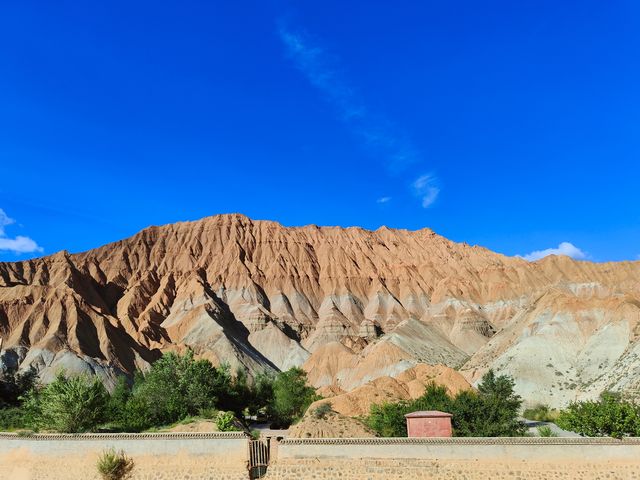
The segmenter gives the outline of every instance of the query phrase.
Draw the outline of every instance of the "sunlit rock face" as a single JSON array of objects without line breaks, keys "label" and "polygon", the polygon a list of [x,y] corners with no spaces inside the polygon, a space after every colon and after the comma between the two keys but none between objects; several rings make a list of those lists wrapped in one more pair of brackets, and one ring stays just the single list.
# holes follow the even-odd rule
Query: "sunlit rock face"
[{"label": "sunlit rock face", "polygon": [[[305,365],[317,385],[345,390],[361,386],[383,376],[395,377],[419,364],[440,364],[460,370],[473,383],[490,367],[515,376],[518,391],[529,401],[561,405],[577,398],[591,397],[608,388],[637,394],[640,385],[640,326],[640,262],[598,264],[574,261],[566,257],[548,257],[535,263],[495,253],[483,248],[451,242],[427,229],[416,231],[305,226],[291,229],[270,221],[253,221],[241,215],[221,215],[201,220],[145,229],[133,237],[80,254],[59,253],[39,259],[0,264],[0,333],[3,343],[0,369],[12,362],[23,368],[33,364],[47,381],[59,370],[95,373],[110,381],[118,374],[144,369],[164,351],[192,349],[199,356],[253,372]],[[335,354],[342,359],[339,367],[322,356]]]}]

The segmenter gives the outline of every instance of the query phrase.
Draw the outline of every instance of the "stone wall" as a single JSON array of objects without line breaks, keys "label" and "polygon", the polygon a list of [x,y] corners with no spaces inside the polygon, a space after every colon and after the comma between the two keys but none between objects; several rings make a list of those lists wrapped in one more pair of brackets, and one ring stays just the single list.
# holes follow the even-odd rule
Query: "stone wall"
[{"label": "stone wall", "polygon": [[319,479],[372,480],[428,479],[433,480],[533,480],[553,479],[608,480],[627,480],[640,479],[640,439],[630,439],[622,441],[610,439],[517,438],[483,439],[461,438],[443,439],[292,439],[281,442],[278,448],[278,456],[269,469],[267,480],[311,478]]},{"label": "stone wall", "polygon": [[[265,480],[331,479],[352,480],[398,480],[402,479],[457,480],[541,480],[545,479],[616,480],[640,480],[640,439],[614,440],[610,439],[558,438],[419,438],[396,438],[392,439],[291,439],[282,441],[272,452],[272,462]],[[36,435],[24,437],[13,434],[0,434],[0,480],[99,480],[96,463],[100,453],[109,448],[123,451],[135,461],[132,480],[234,480],[247,479],[248,440],[242,433],[177,433],[173,434],[100,434],[78,435]]]},{"label": "stone wall", "polygon": [[247,437],[241,433],[178,433],[174,434],[98,434],[76,435],[34,435],[25,437],[12,434],[0,434],[0,480],[99,480],[96,463],[101,452],[110,448],[123,451],[134,460],[133,480],[198,480],[202,479],[229,480],[248,479],[247,460]]}]

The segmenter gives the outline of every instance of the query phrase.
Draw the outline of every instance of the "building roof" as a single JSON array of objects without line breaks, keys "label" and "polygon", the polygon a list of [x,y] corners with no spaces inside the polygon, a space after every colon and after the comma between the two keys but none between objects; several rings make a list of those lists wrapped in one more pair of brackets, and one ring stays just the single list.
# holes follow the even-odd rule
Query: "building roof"
[{"label": "building roof", "polygon": [[452,414],[440,411],[417,411],[405,415],[406,418],[421,418],[448,417],[452,417]]}]

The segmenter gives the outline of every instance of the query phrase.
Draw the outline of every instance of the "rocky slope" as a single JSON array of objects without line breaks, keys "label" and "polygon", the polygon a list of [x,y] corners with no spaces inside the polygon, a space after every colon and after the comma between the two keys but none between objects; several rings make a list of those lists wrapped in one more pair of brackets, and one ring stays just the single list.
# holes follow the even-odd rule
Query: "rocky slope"
[{"label": "rocky slope", "polygon": [[424,364],[418,364],[405,370],[394,376],[376,376],[371,380],[354,388],[345,391],[335,385],[320,387],[317,392],[325,398],[316,402],[309,408],[316,407],[325,402],[329,401],[334,411],[347,416],[364,416],[369,413],[371,405],[402,400],[409,400],[416,399],[424,394],[427,384],[432,383],[445,386],[452,396],[463,390],[471,389],[472,387],[460,373],[448,367],[440,365],[433,366]]},{"label": "rocky slope", "polygon": [[473,381],[491,366],[516,376],[519,391],[532,401],[543,400],[555,405],[608,388],[638,393],[640,381],[640,316],[640,262],[604,263],[577,262],[565,257],[550,257],[534,263],[497,254],[483,248],[451,242],[427,229],[417,231],[306,226],[288,229],[274,222],[254,221],[240,215],[221,215],[197,221],[148,228],[133,237],[80,254],[59,253],[34,260],[0,264],[0,335],[3,339],[2,364],[36,365],[46,380],[59,369],[96,372],[108,379],[117,373],[143,368],[166,350],[190,348],[215,362],[226,361],[252,370],[282,369],[305,364],[315,385],[350,390],[383,376],[394,377],[422,362],[460,368]]},{"label": "rocky slope", "polygon": [[372,438],[376,436],[374,432],[357,419],[333,411],[320,415],[315,413],[320,404],[310,406],[305,415],[300,421],[289,428],[288,438]]}]

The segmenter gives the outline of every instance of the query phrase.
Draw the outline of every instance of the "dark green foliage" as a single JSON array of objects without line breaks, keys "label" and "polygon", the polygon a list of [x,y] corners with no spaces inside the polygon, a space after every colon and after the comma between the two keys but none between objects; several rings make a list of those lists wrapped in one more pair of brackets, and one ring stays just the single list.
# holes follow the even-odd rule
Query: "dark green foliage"
[{"label": "dark green foliage", "polygon": [[18,406],[22,403],[21,398],[28,393],[31,389],[35,387],[38,378],[35,369],[31,368],[24,372],[8,371],[0,377],[0,409],[12,406]]},{"label": "dark green foliage", "polygon": [[406,421],[404,415],[416,410],[411,407],[411,403],[407,402],[389,402],[379,405],[371,405],[370,414],[364,422],[380,436],[385,437],[407,437]]},{"label": "dark green foliage", "polygon": [[381,436],[386,437],[406,437],[407,435],[405,414],[416,411],[429,410],[435,410],[451,412],[453,400],[447,393],[446,387],[432,383],[426,386],[424,394],[420,397],[413,401],[409,402],[404,401],[379,405],[373,405],[371,408],[371,413],[367,421],[368,425]]},{"label": "dark green foliage", "polygon": [[5,371],[0,377],[0,431],[7,431],[28,428],[32,428],[33,422],[32,414],[23,407],[24,401],[29,392],[35,388],[38,378],[36,370],[32,368],[24,372],[19,372],[12,370]]},{"label": "dark green foliage", "polygon": [[142,395],[131,396],[124,406],[124,408],[120,414],[113,419],[116,424],[116,429],[128,432],[139,432],[161,424],[154,424],[154,419],[148,406],[147,400]]},{"label": "dark green foliage", "polygon": [[112,395],[112,417],[123,431],[139,431],[173,423],[188,417],[206,416],[219,410],[231,412],[241,419],[246,410],[256,412],[260,409],[266,410],[273,398],[272,388],[273,377],[264,374],[258,375],[253,383],[249,382],[246,372],[242,370],[237,370],[235,378],[231,375],[229,366],[225,365],[215,368],[208,360],[194,360],[193,353],[189,352],[183,356],[170,353],[165,355],[151,366],[150,370],[145,374],[138,373],[134,379],[133,386],[130,390],[124,381],[119,382]]},{"label": "dark green foliage", "polygon": [[446,387],[431,382],[425,387],[425,391],[423,395],[412,402],[411,407],[416,411],[421,410],[425,411],[432,410],[444,411],[447,412],[451,410],[452,406],[452,400],[447,391]]},{"label": "dark green foliage", "polygon": [[[492,437],[505,436],[517,436],[524,435],[527,427],[517,419],[522,403],[521,398],[513,392],[515,384],[512,378],[506,375],[496,376],[493,370],[489,370],[483,377],[481,382],[478,386],[478,392],[477,399],[472,399],[468,396],[460,396],[462,401],[468,404],[465,406],[468,414],[469,407],[474,408],[476,415],[467,415],[465,424],[459,435]],[[453,423],[455,429],[460,426],[454,419]],[[457,412],[454,408],[454,418]]]},{"label": "dark green foliage", "polygon": [[127,403],[131,396],[131,388],[128,383],[126,377],[122,376],[117,379],[116,384],[110,395],[107,405],[107,411],[106,415],[107,421],[113,424],[120,425],[123,421]]},{"label": "dark green foliage", "polygon": [[452,408],[448,412],[452,414],[452,423],[455,436],[465,437],[492,436],[487,433],[487,424],[490,420],[484,416],[488,413],[490,416],[493,412],[487,412],[491,407],[488,406],[481,395],[474,391],[461,391],[455,397],[452,403]]},{"label": "dark green foliage", "polygon": [[147,373],[136,375],[132,391],[128,393],[125,385],[120,383],[114,392],[118,397],[111,406],[121,409],[121,414],[115,413],[126,430],[140,430],[154,426],[173,423],[186,417],[198,415],[201,410],[214,408],[218,401],[218,395],[226,396],[230,380],[227,370],[217,369],[207,360],[194,360],[192,351],[182,356],[169,352],[153,364]]},{"label": "dark green foliage", "polygon": [[274,384],[276,376],[271,373],[260,373],[255,377],[251,396],[248,407],[251,414],[255,414],[259,416],[266,416],[272,409],[271,407],[274,401]]},{"label": "dark green foliage", "polygon": [[67,378],[61,371],[53,382],[39,390],[33,390],[26,402],[25,407],[28,413],[33,415],[35,427],[42,429],[68,433],[76,433],[90,431],[94,431],[105,419],[109,397],[108,392],[98,377],[91,377],[84,375]]},{"label": "dark green foliage", "polygon": [[573,431],[585,436],[610,436],[616,438],[621,438],[627,436],[640,436],[640,405],[624,400],[618,393],[604,392],[599,401],[574,402],[565,410],[560,413],[556,423],[563,429]]},{"label": "dark green foliage", "polygon": [[30,427],[32,422],[26,417],[26,413],[24,408],[16,407],[8,407],[4,408],[0,408],[0,431],[11,431]]},{"label": "dark green foliage", "polygon": [[319,398],[312,387],[308,386],[306,374],[302,369],[295,367],[287,371],[279,373],[273,384],[273,400],[271,408],[273,415],[280,426],[288,426],[302,417],[310,404]]},{"label": "dark green foliage", "polygon": [[246,371],[243,369],[236,370],[235,377],[232,378],[228,373],[229,369],[226,367],[227,380],[219,402],[219,407],[224,410],[228,410],[233,412],[240,417],[242,417],[245,409],[254,401],[254,392],[248,378]]},{"label": "dark green foliage", "polygon": [[[227,364],[216,368],[207,360],[196,360],[192,352],[182,355],[168,353],[152,365],[147,373],[137,372],[132,380],[124,377],[119,378],[110,395],[97,377],[80,376],[68,378],[61,374],[51,384],[35,389],[35,374],[31,372],[21,375],[3,376],[1,385],[2,399],[0,406],[0,430],[12,430],[22,428],[53,430],[63,432],[76,432],[101,430],[118,431],[139,431],[170,424],[192,417],[216,417],[219,410],[228,412],[227,417],[244,419],[246,414],[256,415],[263,420],[270,418],[280,425],[287,426],[302,416],[310,403],[317,399],[313,388],[306,385],[306,374],[298,368],[275,375],[267,373],[259,374],[251,381],[244,370],[238,370],[233,377]],[[223,428],[236,428],[225,420]],[[23,396],[27,400],[22,404]]]},{"label": "dark green foliage", "polygon": [[367,419],[367,424],[382,437],[390,436],[399,437],[407,435],[405,414],[415,411],[426,410],[437,410],[451,413],[454,435],[459,436],[514,436],[523,435],[526,429],[523,423],[516,420],[521,403],[520,397],[513,393],[514,382],[509,377],[503,376],[496,377],[492,370],[483,377],[477,393],[472,391],[462,391],[452,398],[447,392],[446,388],[432,383],[427,386],[423,395],[414,401],[408,402],[387,403],[372,406],[370,415]]}]

